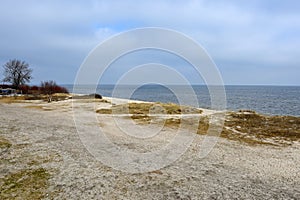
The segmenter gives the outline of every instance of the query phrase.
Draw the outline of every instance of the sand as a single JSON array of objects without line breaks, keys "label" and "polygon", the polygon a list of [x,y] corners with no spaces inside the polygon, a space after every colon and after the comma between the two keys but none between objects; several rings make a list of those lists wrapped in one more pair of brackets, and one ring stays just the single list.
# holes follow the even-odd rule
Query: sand
[{"label": "sand", "polygon": [[[204,136],[195,134],[193,142],[186,152],[176,161],[165,167],[149,172],[134,174],[117,170],[97,160],[84,146],[74,124],[72,106],[72,100],[47,103],[40,101],[28,101],[20,103],[0,103],[0,137],[10,145],[3,144],[0,149],[0,185],[1,191],[0,199],[11,199],[15,198],[26,199],[42,198],[47,199],[300,199],[300,146],[298,142],[285,146],[259,145],[251,145],[219,137],[218,142],[206,158],[199,158],[200,146]],[[174,130],[168,127],[162,135],[146,140],[138,140],[123,134],[114,124],[114,119],[108,115],[96,114],[99,121],[99,125],[112,141],[121,148],[126,148],[132,151],[141,153],[150,151],[160,147],[172,139]],[[26,170],[35,170],[38,169],[45,169],[48,176],[41,176],[46,179],[46,183],[33,186],[37,182],[27,182],[26,187],[22,186],[22,180],[28,178],[28,174],[17,178],[13,177],[15,182],[9,182],[10,175]],[[87,116],[95,114],[95,109],[111,107],[108,103],[96,101],[96,108],[91,107],[93,100],[74,100],[74,106]],[[131,122],[130,118],[119,117],[120,123],[127,124]],[[211,115],[216,111],[204,110],[203,115]],[[114,100],[115,104],[124,103],[124,100]],[[145,131],[152,128],[144,126]],[[34,191],[29,195],[26,190]],[[29,196],[38,192],[35,196]]]}]

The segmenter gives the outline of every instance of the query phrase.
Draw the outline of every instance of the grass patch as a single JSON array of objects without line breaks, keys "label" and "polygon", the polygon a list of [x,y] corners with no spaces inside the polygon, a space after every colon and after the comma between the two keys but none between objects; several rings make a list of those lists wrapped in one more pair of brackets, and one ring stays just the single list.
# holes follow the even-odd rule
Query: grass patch
[{"label": "grass patch", "polygon": [[[252,111],[240,111],[238,112],[232,112],[227,114],[227,118],[225,122],[225,127],[222,132],[221,136],[232,140],[236,140],[245,142],[249,144],[273,144],[278,145],[285,144],[300,140],[300,117],[284,116],[266,116],[258,114]],[[272,142],[267,142],[268,138],[272,140]]]},{"label": "grass patch", "polygon": [[4,96],[0,97],[0,102],[3,103],[11,104],[12,103],[18,103],[20,101],[25,100],[25,96]]},{"label": "grass patch", "polygon": [[129,117],[132,117],[130,118],[134,120],[139,124],[150,124],[150,123],[153,118],[154,117],[151,117],[147,115],[133,115]]},{"label": "grass patch", "polygon": [[25,106],[25,108],[35,109],[47,111],[51,111],[54,109],[52,108],[46,107],[39,105],[28,105],[30,106]]},{"label": "grass patch", "polygon": [[202,135],[206,134],[209,126],[209,118],[206,116],[202,116],[198,119],[197,117],[181,119],[179,118],[170,118],[166,119],[165,124],[165,126],[173,128],[179,128],[181,123],[185,125],[185,128],[188,128],[194,126],[197,122],[198,120],[198,125],[197,134],[202,134]]},{"label": "grass patch", "polygon": [[[201,114],[202,110],[196,108],[185,106],[181,106],[176,104],[170,103],[130,103],[126,104],[118,105],[113,105],[111,109],[100,109],[96,111],[97,113],[102,114],[113,114],[111,113],[118,114],[122,114],[143,115],[149,115],[150,113],[157,114],[155,113],[162,114],[171,114],[169,115],[176,114]],[[125,112],[129,110],[129,113]]]},{"label": "grass patch", "polygon": [[103,114],[112,114],[112,109],[98,109],[96,112],[96,113]]},{"label": "grass patch", "polygon": [[[28,95],[24,96],[25,98],[25,100],[40,100],[47,101],[47,103],[49,99],[49,95],[37,94],[39,95]],[[54,95],[53,93],[51,100],[54,101],[60,101],[65,100],[71,98],[71,95],[66,93],[55,93]]]},{"label": "grass patch", "polygon": [[121,106],[128,106],[130,115],[131,114],[147,114],[151,113],[151,112],[155,114],[156,113],[163,114],[163,113],[171,115],[174,114],[182,114],[187,112],[190,114],[200,114],[203,112],[202,111],[196,108],[189,107],[185,106],[181,106],[176,104],[170,103],[130,103],[126,105],[118,105]]},{"label": "grass patch", "polygon": [[181,121],[181,119],[177,118],[170,118],[166,119],[164,126],[165,125],[167,127],[178,129],[180,125]]},{"label": "grass patch", "polygon": [[[282,146],[291,145],[293,141],[300,141],[300,117],[284,116],[266,116],[260,115],[252,111],[240,111],[238,112],[232,112],[227,114],[225,123],[222,132],[219,136],[230,140],[237,141],[251,145],[273,145]],[[197,118],[193,118],[180,119],[176,118],[168,118],[165,122],[165,126],[173,128],[179,128],[180,124],[184,123],[186,129],[196,124]],[[200,116],[197,134],[206,135],[209,128],[209,123],[210,119],[209,116]]]},{"label": "grass patch", "polygon": [[[228,138],[226,139],[237,141],[251,145],[267,144],[272,145],[289,145],[296,141],[300,141],[300,117],[284,116],[266,116],[258,114],[256,112],[249,110],[241,110],[237,112],[229,112],[226,114],[226,118],[223,129],[219,137]],[[130,114],[132,119],[141,124],[149,124],[155,117],[148,114],[166,114],[170,115],[175,114],[201,114],[202,110],[195,108],[169,103],[168,104],[160,103],[128,103],[130,104],[117,105],[113,105],[111,109],[100,109],[96,111],[97,113],[106,114]],[[180,124],[184,123],[186,128],[192,127],[199,118],[197,134],[206,135],[208,130],[210,118],[207,116],[200,116],[200,118],[195,117],[191,118],[185,118],[183,119],[171,117],[165,120],[165,127],[175,128],[179,128]],[[129,110],[129,113],[125,112]]]},{"label": "grass patch", "polygon": [[60,155],[58,154],[50,154],[46,156],[37,156],[35,157],[27,163],[29,166],[40,165],[46,163],[53,162],[57,162],[62,161],[62,159]]},{"label": "grass patch", "polygon": [[209,117],[205,116],[200,118],[198,127],[197,134],[206,134],[209,128]]},{"label": "grass patch", "polygon": [[[0,97],[0,102],[3,103],[8,103],[8,104],[12,103],[16,103],[23,102],[25,100],[39,100],[48,101],[48,96],[46,95],[41,94],[37,94],[35,95],[31,95],[13,96],[4,96]],[[72,96],[66,93],[56,93],[52,95],[52,101],[59,101],[68,99]]]},{"label": "grass patch", "polygon": [[[127,104],[117,105],[113,105],[111,108],[99,109],[96,112],[100,114],[128,114],[132,115],[130,117],[139,124],[148,124],[156,117],[149,115],[152,114],[166,114],[170,115],[177,114],[201,114],[202,110],[196,108],[185,106],[181,106],[176,104],[170,103],[129,103]],[[180,119],[179,122],[175,119],[171,118],[166,120],[165,125],[171,127],[178,126],[179,123],[180,125]]]},{"label": "grass patch", "polygon": [[0,148],[8,148],[12,146],[12,145],[9,140],[6,139],[2,137],[0,137]]},{"label": "grass patch", "polygon": [[42,110],[43,110],[43,106],[37,105],[28,105],[30,106],[25,106],[25,108],[37,109]]},{"label": "grass patch", "polygon": [[45,190],[48,188],[49,184],[48,179],[49,181],[50,175],[45,168],[39,168],[37,169],[27,169],[6,175],[1,181],[0,190],[0,195],[1,199],[40,199],[45,197]]}]

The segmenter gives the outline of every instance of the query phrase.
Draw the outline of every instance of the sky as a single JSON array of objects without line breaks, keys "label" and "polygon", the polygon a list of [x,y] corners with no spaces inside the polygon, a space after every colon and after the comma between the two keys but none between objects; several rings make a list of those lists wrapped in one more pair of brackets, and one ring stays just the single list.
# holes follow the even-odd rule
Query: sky
[{"label": "sky", "polygon": [[[54,80],[60,84],[72,84],[80,67],[84,60],[93,49],[102,42],[115,35],[135,28],[156,27],[171,29],[182,33],[193,39],[205,49],[216,65],[221,74],[224,83],[228,85],[300,85],[300,0],[254,0],[250,1],[242,0],[150,0],[139,1],[129,0],[101,0],[71,1],[47,0],[43,1],[1,0],[0,13],[0,64],[4,65],[9,59],[18,59],[26,61],[33,70],[33,79],[31,84],[37,84],[45,80]],[[136,63],[151,62],[151,55],[156,62],[177,66],[181,62],[171,56],[155,52],[146,51],[135,55],[135,60],[144,60]],[[137,64],[128,61],[133,59],[126,59],[105,74],[104,82],[111,83],[118,80],[118,73],[113,72],[122,66]],[[181,71],[192,83],[198,82],[188,66]]]}]

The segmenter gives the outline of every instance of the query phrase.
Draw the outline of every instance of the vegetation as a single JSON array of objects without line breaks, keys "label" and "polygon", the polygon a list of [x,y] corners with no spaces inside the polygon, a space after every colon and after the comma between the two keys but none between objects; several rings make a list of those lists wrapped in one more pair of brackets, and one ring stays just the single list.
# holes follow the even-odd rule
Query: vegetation
[{"label": "vegetation", "polygon": [[26,99],[26,97],[22,96],[4,96],[6,97],[1,97],[0,100],[1,103],[5,103],[9,104],[12,103],[16,103],[22,101]]},{"label": "vegetation", "polygon": [[19,86],[29,82],[32,78],[31,72],[32,74],[32,69],[29,68],[29,64],[28,64],[24,61],[16,60],[18,59],[12,59],[14,60],[10,60],[3,66],[4,68],[4,77],[3,82],[7,82],[11,83],[14,88],[19,89]]},{"label": "vegetation", "polygon": [[[156,114],[166,114],[170,115],[179,114],[201,114],[202,110],[199,109],[186,106],[181,106],[176,104],[170,103],[129,103],[127,104],[117,105],[113,105],[112,108],[106,109],[100,109],[96,111],[97,113],[102,114],[130,114],[130,118],[132,119],[139,124],[148,124],[153,121],[151,120],[157,119]],[[165,126],[169,126],[168,119],[165,122]]]},{"label": "vegetation", "polygon": [[41,199],[45,197],[45,190],[48,188],[50,175],[44,168],[39,168],[35,169],[26,169],[9,174],[5,176],[1,185],[0,186],[0,195],[1,199]]},{"label": "vegetation", "polygon": [[[51,162],[55,162],[60,159],[60,155],[56,154],[47,154],[47,156],[41,155],[36,156],[31,154],[28,150],[29,144],[13,144],[8,140],[3,137],[1,131],[0,140],[0,145],[1,163],[5,164],[5,168],[10,170],[2,170],[2,173],[0,177],[0,200],[21,199],[42,199],[46,197],[51,197],[55,196],[55,190],[48,193],[46,192],[50,185],[49,180],[51,178],[50,171],[40,165],[44,163]],[[9,133],[12,129],[8,130]],[[7,147],[9,150],[7,151]]]},{"label": "vegetation", "polygon": [[179,128],[181,121],[181,119],[177,118],[168,118],[167,120],[166,118],[165,125],[165,126],[177,129],[178,128]]},{"label": "vegetation", "polygon": [[41,85],[39,89],[40,90],[42,94],[51,95],[55,93],[68,93],[68,90],[65,88],[57,85],[56,82],[51,80],[52,81],[45,81],[41,82]]},{"label": "vegetation", "polygon": [[67,89],[57,85],[56,82],[51,80],[52,81],[47,81],[41,82],[40,90],[41,94],[47,95],[48,101],[49,102],[53,101],[52,100],[52,95],[55,93],[68,93]]},{"label": "vegetation", "polygon": [[7,148],[11,147],[12,143],[11,145],[10,141],[2,137],[0,137],[0,149]]},{"label": "vegetation", "polygon": [[[35,95],[17,96],[4,96],[0,98],[0,103],[5,103],[9,104],[14,103],[21,103],[27,100],[40,100],[47,101],[49,100],[49,96],[40,94],[41,95],[36,95],[35,93]],[[59,101],[63,100],[68,99],[71,97],[69,94],[61,93],[55,93],[54,95],[53,93],[51,100],[54,101]]]},{"label": "vegetation", "polygon": [[[267,116],[261,115],[249,110],[242,110],[238,112],[229,112],[226,114],[226,118],[224,126],[220,136],[227,139],[242,142],[251,145],[265,144],[272,145],[289,145],[296,141],[300,141],[300,117],[284,116]],[[191,112],[184,112],[188,114],[200,114],[203,112],[197,108],[183,107],[175,104],[151,103],[128,103],[130,104],[116,105],[109,109],[100,109],[95,112],[102,114],[126,114],[127,108],[129,111],[130,117],[139,124],[143,124],[156,123],[165,119],[159,119],[159,117],[151,114],[156,109],[157,113],[165,113],[169,115],[177,114],[181,114],[183,109],[189,110]],[[186,118],[174,117],[170,116],[165,121],[165,127],[178,129],[181,123],[185,123],[185,128],[193,127],[195,123],[199,123],[197,133],[202,135],[206,135],[210,125],[210,116],[195,116]]]},{"label": "vegetation", "polygon": [[44,100],[50,102],[54,100],[55,101],[63,100],[69,98],[70,96],[67,89],[63,87],[57,85],[55,81],[43,81],[40,86],[36,86],[20,85],[18,90],[22,91],[22,94],[26,94],[26,96],[3,96],[0,100],[0,102],[7,103],[12,103],[17,102],[21,100]]},{"label": "vegetation", "polygon": [[63,87],[57,85],[55,81],[43,81],[40,86],[29,86],[25,83],[29,83],[32,78],[32,69],[29,68],[29,64],[24,61],[16,60],[18,59],[12,59],[14,60],[10,60],[3,66],[4,70],[4,77],[3,82],[6,82],[11,83],[11,87],[10,85],[3,85],[0,87],[6,88],[13,87],[11,88],[17,89],[17,91],[23,94],[28,94],[35,95],[35,96],[31,98],[44,98],[44,96],[36,97],[38,95],[47,95],[47,99],[49,103],[50,101],[51,103],[53,94],[58,93],[68,93],[67,89]]},{"label": "vegetation", "polygon": [[253,111],[240,111],[238,112],[234,112],[228,113],[226,122],[225,123],[225,127],[221,133],[221,137],[225,137],[232,140],[242,141],[251,144],[260,144],[283,145],[287,145],[292,144],[293,141],[300,141],[300,117],[284,116],[266,116],[258,114]]},{"label": "vegetation", "polygon": [[[96,111],[97,113],[102,114],[113,114],[111,113],[118,114],[123,114],[142,115],[147,115],[152,113],[155,114],[182,114],[186,113],[191,114],[201,114],[202,110],[199,109],[186,106],[181,106],[176,104],[170,103],[129,103],[127,104],[117,105],[113,105],[112,108],[108,109],[100,109]],[[127,114],[126,111],[130,111]]]}]

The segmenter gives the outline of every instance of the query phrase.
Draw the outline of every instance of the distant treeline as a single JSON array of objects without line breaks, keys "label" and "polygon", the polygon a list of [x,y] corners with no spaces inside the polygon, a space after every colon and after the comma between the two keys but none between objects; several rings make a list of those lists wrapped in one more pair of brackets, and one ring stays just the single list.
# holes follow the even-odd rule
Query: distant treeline
[{"label": "distant treeline", "polygon": [[4,89],[9,88],[16,89],[17,93],[24,94],[32,94],[36,95],[41,94],[45,94],[64,93],[69,93],[67,89],[64,87],[58,85],[53,81],[44,81],[46,82],[42,82],[40,86],[34,85],[33,86],[27,85],[21,85],[17,88],[11,85],[8,85],[4,84],[0,85],[0,88]]}]

